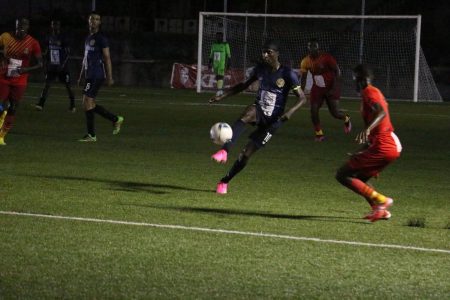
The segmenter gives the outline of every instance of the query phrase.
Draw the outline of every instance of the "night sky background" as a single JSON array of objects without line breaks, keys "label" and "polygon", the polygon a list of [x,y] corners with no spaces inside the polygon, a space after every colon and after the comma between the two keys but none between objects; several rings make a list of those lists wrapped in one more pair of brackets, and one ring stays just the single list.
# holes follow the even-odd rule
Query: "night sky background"
[{"label": "night sky background", "polygon": [[[365,0],[365,15],[415,15],[420,14],[422,18],[422,26],[421,45],[440,90],[446,100],[450,100],[450,1],[444,0]],[[32,22],[31,33],[38,37],[48,28],[49,19],[56,15],[64,21],[66,28],[75,32],[81,31],[86,32],[86,16],[92,9],[93,0],[14,0],[0,0],[0,32],[9,31],[13,28],[15,16],[28,16]],[[138,31],[152,32],[154,28],[155,18],[186,19],[198,20],[198,11],[213,11],[222,12],[224,8],[224,0],[120,0],[96,0],[96,9],[104,16],[127,16],[132,20],[140,20]],[[270,0],[226,0],[228,12],[264,13],[267,2],[267,13],[298,14],[337,14],[360,15],[363,0],[314,0],[292,1]],[[173,58],[180,60],[178,54],[174,54]],[[192,36],[186,38],[186,42],[192,40]],[[182,42],[184,37],[179,37]]]}]

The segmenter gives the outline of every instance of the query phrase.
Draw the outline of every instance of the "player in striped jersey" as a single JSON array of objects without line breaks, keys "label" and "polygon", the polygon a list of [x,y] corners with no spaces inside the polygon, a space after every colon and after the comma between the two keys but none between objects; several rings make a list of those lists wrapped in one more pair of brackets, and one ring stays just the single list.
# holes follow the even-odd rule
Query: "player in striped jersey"
[{"label": "player in striped jersey", "polygon": [[389,219],[391,215],[388,209],[393,203],[392,199],[377,192],[366,182],[371,178],[376,176],[387,166],[393,162],[399,157],[403,147],[394,132],[394,128],[391,122],[388,105],[381,91],[370,83],[373,76],[369,67],[362,65],[358,65],[354,70],[354,77],[358,91],[361,95],[362,99],[361,106],[361,112],[365,125],[365,129],[357,135],[356,140],[359,144],[363,144],[363,148],[361,151],[354,153],[346,163],[337,170],[336,179],[342,184],[356,193],[364,197],[372,207],[372,211],[365,218],[372,222],[382,219]]},{"label": "player in striped jersey", "polygon": [[[30,23],[27,18],[17,18],[15,30],[13,33],[6,32],[0,35],[0,59],[1,63],[0,70],[0,100],[5,108],[9,104],[7,111],[2,112],[0,119],[1,126],[0,133],[0,145],[6,145],[5,141],[5,137],[12,127],[14,122],[18,105],[26,89],[28,80],[28,72],[43,67],[40,44],[35,39],[28,34]],[[35,63],[31,64],[31,58],[35,58]]]},{"label": "player in striped jersey", "polygon": [[325,138],[321,125],[319,115],[319,111],[325,100],[331,114],[334,118],[344,120],[344,132],[348,134],[351,130],[351,124],[349,115],[345,114],[339,109],[340,89],[340,82],[341,72],[335,58],[330,54],[319,50],[319,45],[316,39],[311,39],[308,43],[308,48],[309,54],[300,62],[301,84],[302,89],[305,89],[308,70],[312,74],[313,80],[313,84],[310,93],[310,106],[311,118],[315,132],[315,141],[322,142]]}]

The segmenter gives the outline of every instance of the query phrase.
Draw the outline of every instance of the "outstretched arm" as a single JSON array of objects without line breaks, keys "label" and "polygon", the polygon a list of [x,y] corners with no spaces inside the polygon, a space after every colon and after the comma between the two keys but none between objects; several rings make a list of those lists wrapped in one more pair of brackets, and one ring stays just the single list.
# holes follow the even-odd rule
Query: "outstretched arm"
[{"label": "outstretched arm", "polygon": [[252,76],[244,82],[242,82],[236,85],[225,91],[222,95],[218,96],[214,96],[209,99],[209,103],[212,103],[220,101],[228,97],[232,96],[241,92],[248,88],[253,82],[257,80],[257,76]]}]

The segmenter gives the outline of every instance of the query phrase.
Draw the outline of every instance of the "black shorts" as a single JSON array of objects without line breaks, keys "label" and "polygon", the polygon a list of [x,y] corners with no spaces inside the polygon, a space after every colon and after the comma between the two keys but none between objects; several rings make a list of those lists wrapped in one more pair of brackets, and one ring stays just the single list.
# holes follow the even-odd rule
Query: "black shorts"
[{"label": "black shorts", "polygon": [[258,149],[266,145],[267,143],[281,126],[284,123],[276,117],[269,118],[263,114],[262,110],[256,105],[256,118],[257,120],[255,125],[257,126],[256,130],[251,133],[249,137],[253,142]]},{"label": "black shorts", "polygon": [[85,85],[83,89],[83,94],[87,96],[87,97],[94,98],[97,96],[98,92],[104,81],[104,79],[86,79],[86,81]]},{"label": "black shorts", "polygon": [[56,71],[52,70],[48,70],[46,74],[45,79],[47,83],[54,81],[57,77],[59,81],[66,84],[70,84],[71,83],[71,79],[70,74],[67,70]]}]

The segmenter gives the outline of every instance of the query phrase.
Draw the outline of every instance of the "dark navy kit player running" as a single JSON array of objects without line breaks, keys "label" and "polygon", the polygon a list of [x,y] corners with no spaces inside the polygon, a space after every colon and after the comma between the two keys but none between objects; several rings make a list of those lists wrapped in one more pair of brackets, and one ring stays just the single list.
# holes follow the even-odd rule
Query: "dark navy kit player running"
[{"label": "dark navy kit player running", "polygon": [[[232,125],[233,133],[232,140],[228,142],[217,152],[212,157],[213,160],[220,163],[225,163],[230,149],[245,129],[246,124],[255,125],[256,129],[249,137],[250,140],[241,152],[238,158],[225,177],[222,178],[217,185],[216,192],[220,194],[227,194],[228,182],[245,167],[250,157],[267,143],[275,133],[280,126],[291,117],[293,113],[301,107],[306,102],[306,98],[299,84],[298,77],[291,69],[280,64],[279,59],[279,49],[277,41],[268,41],[263,45],[262,58],[263,62],[254,67],[248,79],[244,82],[238,84],[228,90],[221,96],[216,95],[209,100],[210,103],[218,102],[228,97],[236,94],[245,90],[255,81],[259,81],[259,88],[257,94],[255,103],[247,107],[237,121]],[[297,103],[285,112],[285,106],[291,90],[297,98]]]},{"label": "dark navy kit player running", "polygon": [[95,99],[100,88],[106,79],[108,86],[113,85],[112,68],[108,40],[104,34],[100,32],[101,18],[98,13],[92,12],[89,17],[89,29],[90,33],[85,42],[85,51],[79,80],[79,84],[84,73],[85,79],[85,84],[83,90],[83,106],[86,116],[87,133],[83,138],[78,141],[83,142],[96,142],[95,123],[95,113],[111,121],[113,125],[113,134],[118,134],[124,119],[122,116],[118,116],[110,112],[103,107],[95,103]]},{"label": "dark navy kit player running", "polygon": [[61,24],[59,20],[51,20],[51,34],[46,38],[44,46],[44,59],[46,72],[45,81],[45,85],[42,91],[39,102],[34,106],[37,110],[42,111],[44,107],[51,84],[57,78],[65,85],[69,98],[69,111],[74,112],[76,111],[74,99],[74,94],[71,88],[71,79],[68,64],[70,49],[68,37],[63,33],[61,31]]}]

